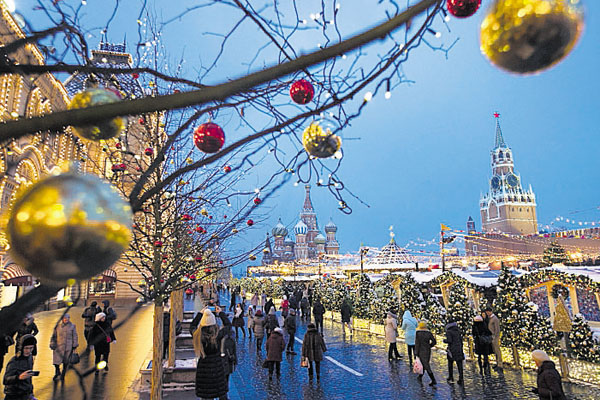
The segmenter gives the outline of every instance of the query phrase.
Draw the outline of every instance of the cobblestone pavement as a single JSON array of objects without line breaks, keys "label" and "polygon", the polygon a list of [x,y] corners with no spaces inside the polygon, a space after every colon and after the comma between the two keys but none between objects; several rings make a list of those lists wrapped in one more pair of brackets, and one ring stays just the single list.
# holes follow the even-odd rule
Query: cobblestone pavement
[{"label": "cobblestone pavement", "polygon": [[[41,400],[74,400],[86,398],[96,400],[123,399],[130,386],[135,379],[142,364],[152,346],[152,307],[146,306],[130,317],[126,323],[116,331],[117,342],[112,344],[109,359],[110,372],[95,375],[91,373],[80,381],[75,371],[71,370],[67,373],[64,382],[56,382],[52,380],[54,373],[54,368],[52,364],[52,352],[49,348],[49,343],[54,327],[64,310],[60,310],[41,312],[34,315],[36,323],[40,331],[37,336],[38,344],[38,354],[34,363],[34,369],[40,371],[40,375],[33,378],[35,396]],[[77,370],[83,372],[93,367],[94,359],[93,351],[89,358],[82,355],[87,344],[83,336],[83,321],[81,317],[84,307],[73,307],[70,311],[71,321],[76,324],[79,340],[79,352],[82,356],[80,364],[76,365]],[[121,308],[115,308],[118,318],[115,324],[125,319],[131,309]],[[14,345],[5,358],[5,367],[9,360],[14,354]],[[4,388],[0,382],[0,393],[4,394]],[[4,367],[2,374],[6,371]]]}]

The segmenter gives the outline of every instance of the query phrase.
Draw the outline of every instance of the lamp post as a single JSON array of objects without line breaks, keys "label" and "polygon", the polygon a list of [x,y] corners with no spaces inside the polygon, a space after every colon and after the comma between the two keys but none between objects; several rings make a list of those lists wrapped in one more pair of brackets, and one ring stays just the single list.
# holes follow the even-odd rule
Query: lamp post
[{"label": "lamp post", "polygon": [[360,260],[361,274],[365,273],[364,272],[364,269],[363,265],[364,265],[363,261],[363,257],[368,253],[369,249],[367,248],[361,248],[360,251]]}]

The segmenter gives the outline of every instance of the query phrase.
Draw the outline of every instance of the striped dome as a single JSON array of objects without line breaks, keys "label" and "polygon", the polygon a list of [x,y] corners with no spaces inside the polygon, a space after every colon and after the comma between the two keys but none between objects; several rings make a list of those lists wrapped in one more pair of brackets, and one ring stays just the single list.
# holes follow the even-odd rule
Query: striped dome
[{"label": "striped dome", "polygon": [[295,234],[298,235],[306,235],[308,228],[306,224],[301,220],[295,225],[294,230]]}]

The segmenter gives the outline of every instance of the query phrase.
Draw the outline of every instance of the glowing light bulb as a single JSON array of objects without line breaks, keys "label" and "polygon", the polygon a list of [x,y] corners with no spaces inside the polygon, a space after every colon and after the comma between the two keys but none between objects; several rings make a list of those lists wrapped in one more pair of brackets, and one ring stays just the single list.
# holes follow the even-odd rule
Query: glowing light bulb
[{"label": "glowing light bulb", "polygon": [[366,93],[364,97],[364,101],[367,102],[371,101],[373,97],[372,91],[371,93],[370,91]]},{"label": "glowing light bulb", "polygon": [[391,97],[391,93],[390,91],[386,91],[384,96],[386,100],[387,99],[390,99]]}]

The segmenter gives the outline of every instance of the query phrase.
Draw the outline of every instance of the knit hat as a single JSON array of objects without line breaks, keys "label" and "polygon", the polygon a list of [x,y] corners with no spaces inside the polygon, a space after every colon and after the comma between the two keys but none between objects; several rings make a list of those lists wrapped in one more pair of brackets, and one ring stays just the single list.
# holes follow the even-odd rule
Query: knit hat
[{"label": "knit hat", "polygon": [[106,316],[106,314],[102,312],[95,314],[95,321],[98,322],[103,318],[107,317]]},{"label": "knit hat", "polygon": [[479,322],[483,322],[483,320],[482,316],[478,315],[476,317],[475,315],[474,321]]},{"label": "knit hat", "polygon": [[274,333],[275,332],[279,333],[283,335],[283,330],[281,328],[277,327],[274,329]]},{"label": "knit hat", "polygon": [[536,361],[541,364],[542,362],[547,361],[551,361],[547,353],[541,350],[535,350],[531,353],[531,357],[532,357],[534,361]]},{"label": "knit hat", "polygon": [[269,312],[270,315],[275,315],[276,313],[274,306],[273,308],[272,306]]},{"label": "knit hat", "polygon": [[426,330],[427,328],[427,321],[425,321],[423,320],[418,323],[417,329],[422,330]]},{"label": "knit hat", "polygon": [[292,309],[289,311],[290,315],[295,315],[296,313],[294,309]]},{"label": "knit hat", "polygon": [[33,335],[29,334],[25,335],[24,335],[21,340],[21,348],[25,347],[26,346],[34,345],[34,347],[37,343],[37,342],[36,338]]},{"label": "knit hat", "polygon": [[110,303],[109,300],[103,300],[102,303],[105,307],[108,307]]},{"label": "knit hat", "polygon": [[210,309],[206,309],[205,311],[204,309],[203,315],[200,322],[200,327],[204,327],[217,325],[216,324],[216,319],[214,315],[211,311]]},{"label": "knit hat", "polygon": [[259,308],[257,311],[256,309],[255,315],[258,316],[262,316],[262,312]]}]

